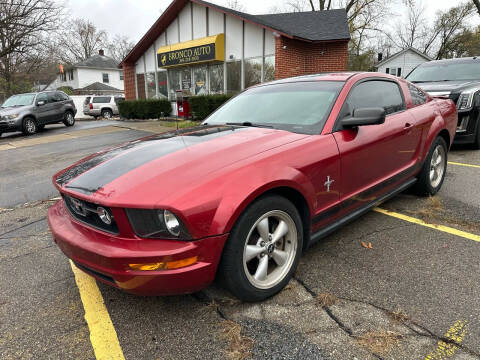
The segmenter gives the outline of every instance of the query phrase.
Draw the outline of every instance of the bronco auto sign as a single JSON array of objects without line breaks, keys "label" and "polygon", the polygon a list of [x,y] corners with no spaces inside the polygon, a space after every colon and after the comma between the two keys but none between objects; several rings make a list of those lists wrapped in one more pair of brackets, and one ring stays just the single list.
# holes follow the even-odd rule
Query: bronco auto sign
[{"label": "bronco auto sign", "polygon": [[158,67],[168,67],[210,61],[224,61],[224,38],[223,34],[217,35],[185,42],[162,47],[157,52]]}]

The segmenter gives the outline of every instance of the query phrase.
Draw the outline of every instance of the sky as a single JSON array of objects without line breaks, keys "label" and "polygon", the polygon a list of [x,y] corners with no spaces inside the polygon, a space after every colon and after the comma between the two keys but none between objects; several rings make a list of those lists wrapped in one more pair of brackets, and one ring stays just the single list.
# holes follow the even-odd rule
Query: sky
[{"label": "sky", "polygon": [[[118,34],[127,36],[136,43],[142,37],[158,18],[171,2],[171,0],[66,0],[66,5],[69,13],[76,18],[82,18],[91,20],[99,29],[106,30],[108,34],[113,35]],[[247,12],[254,14],[268,13],[274,6],[288,2],[283,0],[239,0]],[[425,15],[430,21],[435,15],[438,10],[445,9],[453,5],[458,0],[416,0],[422,2],[425,9]],[[392,10],[400,18],[407,13],[406,9],[401,0],[392,0]],[[229,0],[209,0],[220,5],[227,6]]]}]

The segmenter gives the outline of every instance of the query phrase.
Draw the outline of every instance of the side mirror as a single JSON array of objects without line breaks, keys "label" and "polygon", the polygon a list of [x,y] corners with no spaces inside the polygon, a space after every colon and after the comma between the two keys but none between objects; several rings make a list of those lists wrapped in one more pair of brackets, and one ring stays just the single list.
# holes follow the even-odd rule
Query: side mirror
[{"label": "side mirror", "polygon": [[353,116],[342,119],[341,123],[344,128],[349,128],[368,125],[376,125],[381,124],[385,122],[385,110],[382,108],[360,108],[353,111]]},{"label": "side mirror", "polygon": [[42,100],[41,100],[37,102],[37,106],[42,106],[46,104],[46,102]]}]

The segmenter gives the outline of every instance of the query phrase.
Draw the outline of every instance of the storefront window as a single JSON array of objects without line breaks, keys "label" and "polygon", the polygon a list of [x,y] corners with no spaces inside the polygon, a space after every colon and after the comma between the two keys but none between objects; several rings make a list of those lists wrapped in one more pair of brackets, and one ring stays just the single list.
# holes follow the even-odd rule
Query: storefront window
[{"label": "storefront window", "polygon": [[266,56],[264,59],[264,80],[265,82],[272,81],[275,79],[275,57],[274,55],[272,56]]},{"label": "storefront window", "polygon": [[209,68],[210,86],[210,93],[215,94],[223,93],[224,89],[224,68],[223,64],[214,64],[216,65],[211,65]]},{"label": "storefront window", "polygon": [[159,71],[158,73],[157,71],[158,83],[159,98],[163,98],[168,96],[167,89],[167,71]]},{"label": "storefront window", "polygon": [[181,70],[181,88],[185,96],[186,95],[190,95],[193,93],[192,88],[192,74],[191,69],[192,68],[188,67]]},{"label": "storefront window", "polygon": [[237,93],[241,91],[241,61],[235,61],[233,62],[228,62],[227,65],[227,93]]},{"label": "storefront window", "polygon": [[253,59],[249,59],[245,60],[245,88],[252,86],[261,82],[262,59],[263,58],[257,58]]},{"label": "storefront window", "polygon": [[206,79],[207,71],[207,67],[205,66],[202,66],[194,68],[194,83],[195,81],[194,95],[206,95],[207,93],[207,83]]},{"label": "storefront window", "polygon": [[147,98],[155,98],[156,96],[155,76],[156,75],[152,72],[146,74],[147,92]]},{"label": "storefront window", "polygon": [[181,89],[180,84],[180,71],[175,69],[169,69],[168,72],[170,87],[170,92],[169,96],[170,100],[175,100],[176,98],[176,91]]}]

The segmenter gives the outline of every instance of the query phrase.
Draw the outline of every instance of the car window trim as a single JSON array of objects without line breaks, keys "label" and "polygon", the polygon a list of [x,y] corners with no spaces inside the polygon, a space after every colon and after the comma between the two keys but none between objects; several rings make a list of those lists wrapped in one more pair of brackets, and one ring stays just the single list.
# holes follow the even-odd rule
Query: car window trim
[{"label": "car window trim", "polygon": [[387,120],[391,115],[395,115],[403,112],[407,110],[406,105],[405,97],[403,93],[402,88],[400,84],[397,80],[388,78],[378,77],[370,77],[368,78],[360,79],[352,86],[347,95],[341,107],[334,124],[332,131],[332,133],[344,130],[340,125],[342,110],[344,106],[347,102],[353,90],[359,85],[366,82],[371,81],[381,81],[390,82],[395,83],[399,90],[402,100],[403,109],[390,114],[386,115],[385,120]]}]

